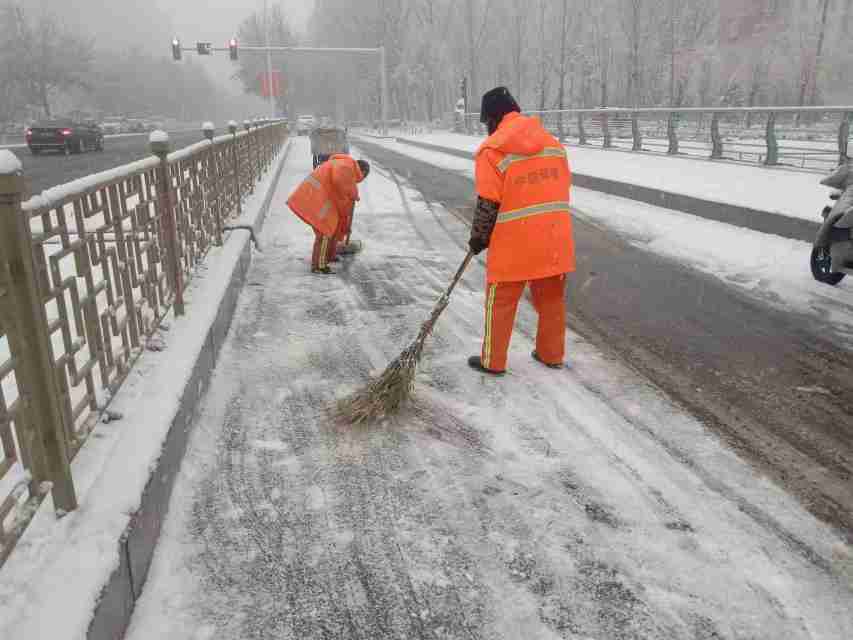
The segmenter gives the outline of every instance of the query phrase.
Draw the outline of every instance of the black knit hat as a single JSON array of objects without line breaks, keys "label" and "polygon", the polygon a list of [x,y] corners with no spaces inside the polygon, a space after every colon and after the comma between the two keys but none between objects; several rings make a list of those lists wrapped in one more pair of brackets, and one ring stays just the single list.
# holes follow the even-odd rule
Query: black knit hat
[{"label": "black knit hat", "polygon": [[358,160],[357,163],[365,179],[370,172],[370,166],[368,162],[364,160]]},{"label": "black knit hat", "polygon": [[480,116],[481,123],[486,123],[489,118],[493,118],[499,122],[506,114],[513,112],[520,112],[521,110],[517,102],[506,87],[498,87],[489,91],[483,95]]}]

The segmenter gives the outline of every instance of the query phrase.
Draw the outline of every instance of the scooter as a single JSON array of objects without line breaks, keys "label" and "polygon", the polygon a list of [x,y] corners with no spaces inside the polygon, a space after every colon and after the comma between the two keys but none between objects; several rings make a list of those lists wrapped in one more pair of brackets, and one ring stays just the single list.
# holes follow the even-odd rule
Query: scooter
[{"label": "scooter", "polygon": [[824,208],[822,212],[823,222],[814,243],[810,261],[812,274],[816,281],[835,286],[847,275],[853,275],[853,170],[849,157],[829,176],[822,180],[821,184],[834,189],[829,198],[836,204]]}]

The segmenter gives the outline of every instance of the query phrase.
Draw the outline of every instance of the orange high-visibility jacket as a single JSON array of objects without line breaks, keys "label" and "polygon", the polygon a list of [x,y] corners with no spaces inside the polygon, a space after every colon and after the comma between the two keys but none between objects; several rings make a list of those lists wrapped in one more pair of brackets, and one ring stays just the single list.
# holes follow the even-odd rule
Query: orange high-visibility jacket
[{"label": "orange high-visibility jacket", "polygon": [[297,187],[288,199],[287,204],[296,215],[322,235],[331,236],[337,233],[340,221],[350,214],[354,203],[359,200],[357,183],[361,182],[364,177],[356,161],[346,154],[336,154],[322,164]]},{"label": "orange high-visibility jacket", "polygon": [[476,154],[476,186],[479,197],[500,203],[498,217],[489,245],[487,264],[488,283],[536,280],[575,271],[575,256],[570,205],[571,173],[565,151],[559,141],[546,131],[538,119],[511,113],[504,117],[496,132],[481,145]]}]

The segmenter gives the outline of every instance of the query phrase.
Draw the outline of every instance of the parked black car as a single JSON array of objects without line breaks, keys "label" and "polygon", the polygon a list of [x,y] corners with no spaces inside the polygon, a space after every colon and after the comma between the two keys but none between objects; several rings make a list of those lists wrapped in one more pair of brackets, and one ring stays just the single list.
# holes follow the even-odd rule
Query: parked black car
[{"label": "parked black car", "polygon": [[53,150],[69,155],[73,153],[81,153],[88,150],[103,151],[103,135],[97,124],[75,122],[69,119],[58,119],[38,122],[26,130],[26,138],[27,144],[32,154],[36,155],[42,151]]}]

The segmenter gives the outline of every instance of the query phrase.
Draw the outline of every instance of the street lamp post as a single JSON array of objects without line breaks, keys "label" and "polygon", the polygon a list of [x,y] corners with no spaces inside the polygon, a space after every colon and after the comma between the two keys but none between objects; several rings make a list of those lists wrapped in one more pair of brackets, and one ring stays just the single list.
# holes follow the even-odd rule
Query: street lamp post
[{"label": "street lamp post", "polygon": [[275,119],[276,115],[275,97],[273,90],[272,62],[269,41],[270,30],[267,0],[264,0],[264,31],[266,55],[267,82],[269,97],[270,118]]}]

